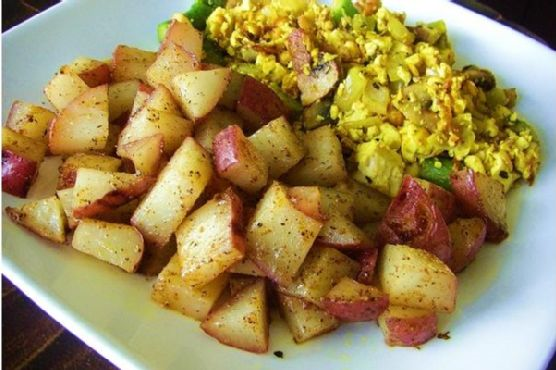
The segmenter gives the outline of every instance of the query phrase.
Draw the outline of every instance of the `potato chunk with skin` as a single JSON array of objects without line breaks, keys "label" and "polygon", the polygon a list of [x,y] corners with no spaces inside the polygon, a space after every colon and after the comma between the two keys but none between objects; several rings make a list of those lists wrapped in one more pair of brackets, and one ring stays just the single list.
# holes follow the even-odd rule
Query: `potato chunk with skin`
[{"label": "potato chunk with skin", "polygon": [[344,277],[355,278],[360,268],[359,264],[334,248],[319,248],[315,247],[310,250],[301,267],[297,276],[289,286],[279,287],[280,292],[301,298],[318,306],[321,306],[321,298],[325,296],[330,290],[335,285]]},{"label": "potato chunk with skin", "polygon": [[186,284],[193,286],[201,286],[208,283],[237,262],[242,260],[245,252],[245,241],[242,231],[243,227],[242,222],[243,215],[242,200],[230,189],[225,192],[217,195],[187,217],[176,231],[177,248],[182,267],[182,278]]},{"label": "potato chunk with skin", "polygon": [[6,123],[6,126],[14,131],[32,139],[45,141],[48,127],[55,114],[49,110],[40,106],[39,106],[19,100],[15,100],[12,104]]},{"label": "potato chunk with skin", "polygon": [[437,335],[437,315],[432,311],[418,309],[400,306],[390,306],[386,311],[379,316],[378,320],[379,326],[383,333],[386,344],[390,346],[404,346],[415,347],[423,344],[433,337]]},{"label": "potato chunk with skin", "polygon": [[257,266],[252,260],[248,258],[244,258],[243,260],[238,262],[229,268],[229,272],[233,273],[254,276],[265,276],[265,273],[259,268]]},{"label": "potato chunk with skin", "polygon": [[132,226],[123,224],[111,223],[96,220],[86,219],[80,221],[74,232],[72,243],[72,247],[82,252],[121,268],[127,272],[135,272],[142,257],[144,246],[143,238],[137,229]]},{"label": "potato chunk with skin", "polygon": [[486,233],[486,224],[481,218],[470,218],[468,219],[458,218],[448,225],[452,242],[452,260],[450,266],[452,270],[456,273],[460,272],[475,259],[477,253],[485,241]]},{"label": "potato chunk with skin", "polygon": [[92,217],[115,208],[145,193],[155,181],[154,178],[131,174],[118,172],[108,172],[85,168],[79,168],[77,171],[75,185],[73,188],[73,200],[72,204],[73,216],[77,218],[81,218]]},{"label": "potato chunk with skin", "polygon": [[341,143],[329,126],[323,126],[306,133],[303,140],[306,151],[305,157],[285,175],[286,182],[297,185],[308,185],[333,186],[346,179],[347,175],[341,149]]},{"label": "potato chunk with skin", "polygon": [[182,222],[187,213],[191,210],[197,199],[202,193],[213,173],[212,166],[209,156],[192,138],[186,138],[159,175],[155,184],[136,209],[130,223],[140,230],[148,243],[161,247],[168,243],[170,237]]},{"label": "potato chunk with skin", "polygon": [[166,308],[177,311],[196,320],[203,321],[222,293],[227,286],[229,274],[225,273],[220,275],[204,286],[198,287],[192,287],[184,282],[181,276],[181,271],[182,267],[180,259],[176,253],[163,270],[159,273],[151,294],[151,298]]},{"label": "potato chunk with skin", "polygon": [[382,220],[389,206],[391,199],[387,196],[374,189],[350,179],[346,182],[338,184],[334,189],[351,194],[353,198],[353,221],[358,225],[359,225]]},{"label": "potato chunk with skin", "polygon": [[126,121],[129,113],[131,113],[135,97],[138,91],[140,83],[138,80],[130,80],[113,83],[109,85],[108,89],[109,109],[109,119],[111,123],[123,117]]},{"label": "potato chunk with skin", "polygon": [[378,263],[378,276],[382,290],[389,296],[391,304],[424,309],[440,312],[452,312],[455,308],[457,289],[457,279],[448,266],[432,254],[423,250],[403,245],[395,245],[389,244],[384,247]]},{"label": "potato chunk with skin", "polygon": [[199,63],[202,59],[202,34],[198,30],[194,28],[190,21],[185,16],[179,20],[173,19],[166,32],[165,37],[160,46],[160,51],[162,51],[171,44],[175,44],[182,48],[187,52],[191,53]]},{"label": "potato chunk with skin", "polygon": [[388,296],[382,292],[376,287],[362,284],[348,277],[344,277],[332,288],[322,300],[322,306],[330,313],[344,321],[365,321],[376,320],[383,311],[387,308],[389,303]]},{"label": "potato chunk with skin", "polygon": [[281,285],[286,285],[290,284],[305,258],[317,236],[322,224],[295,208],[288,198],[286,190],[280,183],[274,181],[257,205],[257,208],[246,229],[246,234],[248,246],[248,257],[252,259],[258,267],[266,273],[269,278]]},{"label": "potato chunk with skin", "polygon": [[258,279],[256,282],[245,287],[221,306],[211,312],[200,327],[209,335],[217,339],[220,343],[245,350],[250,352],[259,353],[267,352],[269,344],[268,336],[269,334],[269,326],[268,307],[265,283],[265,279]]},{"label": "potato chunk with skin", "polygon": [[65,241],[65,236],[66,217],[61,202],[55,195],[48,198],[34,201],[27,203],[20,208],[7,207],[6,211],[9,217],[15,222],[23,226],[40,236],[55,242],[62,243]]},{"label": "potato chunk with skin", "polygon": [[172,80],[172,91],[174,95],[179,102],[185,116],[192,120],[196,120],[204,116],[214,109],[230,81],[230,76],[231,72],[230,68],[216,68],[218,69],[194,71],[177,75]]},{"label": "potato chunk with skin", "polygon": [[263,156],[269,168],[268,170],[270,177],[277,179],[285,173],[301,160],[305,154],[305,150],[302,143],[295,134],[292,128],[283,116],[272,121],[260,128],[251,136],[248,139],[255,147],[259,153]]},{"label": "potato chunk with skin", "polygon": [[2,191],[18,197],[24,198],[35,180],[37,173],[38,164],[37,163],[19,155],[10,150],[2,150]]},{"label": "potato chunk with skin", "polygon": [[71,73],[67,73],[63,74],[57,74],[50,80],[44,89],[44,93],[49,101],[55,108],[58,112],[65,108],[66,106],[78,96],[82,94],[90,88],[87,85],[78,75]]},{"label": "potato chunk with skin", "polygon": [[87,90],[69,103],[50,124],[48,134],[48,145],[51,153],[56,155],[73,154],[79,152],[84,152],[94,150],[103,150],[106,145],[109,134],[108,103],[108,88],[106,84],[101,86]]},{"label": "potato chunk with skin", "polygon": [[119,147],[121,155],[124,158],[130,159],[133,163],[135,172],[139,174],[150,175],[156,175],[162,162],[164,145],[164,138],[162,134],[157,134],[152,136],[142,138]]},{"label": "potato chunk with skin", "polygon": [[111,76],[110,66],[104,62],[85,57],[78,57],[70,63],[61,67],[59,71],[63,74],[73,73],[77,75],[90,87],[96,87],[110,82]]},{"label": "potato chunk with skin", "polygon": [[34,162],[38,165],[43,161],[47,148],[44,142],[38,140],[32,139],[14,131],[11,129],[6,127],[2,127],[2,150],[7,150],[17,155],[30,161]]},{"label": "potato chunk with skin", "polygon": [[150,65],[156,60],[157,54],[154,52],[144,50],[124,45],[118,45],[113,53],[112,64],[112,77],[115,82],[137,79],[147,83],[146,72]]},{"label": "potato chunk with skin", "polygon": [[219,132],[214,139],[213,144],[214,161],[216,170],[220,176],[230,181],[247,192],[251,193],[255,193],[267,184],[268,180],[268,166],[264,158],[250,141],[246,139],[241,128],[236,125],[231,125]]},{"label": "potato chunk with skin", "polygon": [[121,164],[121,159],[109,156],[83,153],[77,153],[67,158],[62,164],[59,169],[60,176],[58,180],[57,189],[62,189],[74,187],[77,170],[80,168],[88,168],[108,172],[117,172]]},{"label": "potato chunk with skin", "polygon": [[340,326],[340,321],[335,317],[326,311],[300,298],[292,297],[278,292],[279,303],[280,305],[280,310],[292,334],[293,338],[296,343],[301,343],[315,337],[329,332],[334,330]]},{"label": "potato chunk with skin", "polygon": [[499,182],[484,174],[469,169],[456,172],[451,177],[451,181],[453,192],[459,205],[462,207],[465,214],[470,217],[480,217],[486,222],[487,228],[486,240],[498,243],[505,239],[508,235],[508,226],[506,216],[506,198],[503,185]]},{"label": "potato chunk with skin", "polygon": [[243,122],[237,113],[216,107],[214,110],[201,119],[199,123],[195,125],[195,131],[194,136],[197,142],[206,150],[211,154],[213,154],[213,143],[214,139],[220,131],[231,125],[237,125],[241,127],[243,126]]},{"label": "potato chunk with skin", "polygon": [[146,76],[149,83],[152,86],[162,85],[169,89],[171,88],[171,82],[174,76],[179,74],[193,71],[199,69],[199,64],[194,55],[186,51],[180,46],[173,43],[169,43],[159,52],[156,61],[146,70]]}]

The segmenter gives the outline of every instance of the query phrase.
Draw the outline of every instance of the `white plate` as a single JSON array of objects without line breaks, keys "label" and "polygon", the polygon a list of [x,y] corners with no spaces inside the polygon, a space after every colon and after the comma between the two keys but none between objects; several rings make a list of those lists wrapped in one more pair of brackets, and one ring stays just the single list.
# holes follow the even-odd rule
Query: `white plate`
[{"label": "white plate", "polygon": [[[556,114],[556,53],[510,29],[445,1],[406,2],[393,0],[384,2],[395,10],[406,10],[410,21],[445,19],[460,64],[472,62],[496,71],[501,85],[517,87],[520,94],[518,109],[528,119],[537,124],[545,149],[542,167],[534,188],[524,187],[510,194],[511,237],[500,246],[485,248],[471,267],[462,274],[457,313],[441,319],[441,331],[450,331],[451,340],[433,340],[421,349],[387,348],[375,323],[345,325],[337,331],[299,346],[293,344],[284,325],[275,321],[271,324],[271,347],[268,355],[254,355],[217,344],[213,339],[203,334],[196,323],[173,312],[158,308],[149,298],[151,282],[139,275],[130,275],[65,247],[58,247],[34,237],[2,217],[3,272],[53,317],[121,368],[260,369],[279,368],[304,369],[312,365],[322,369],[334,368],[371,369],[543,369],[556,343],[556,210],[554,202],[556,198],[556,130],[553,125]],[[86,0],[67,0],[3,35],[3,120],[13,99],[22,99],[39,103],[44,101],[42,88],[59,66],[80,55],[107,58],[118,43],[156,49],[155,26],[172,13],[186,8],[183,1]],[[2,194],[3,206],[21,203],[13,197]],[[271,354],[276,350],[283,350],[285,358],[280,360]]]}]

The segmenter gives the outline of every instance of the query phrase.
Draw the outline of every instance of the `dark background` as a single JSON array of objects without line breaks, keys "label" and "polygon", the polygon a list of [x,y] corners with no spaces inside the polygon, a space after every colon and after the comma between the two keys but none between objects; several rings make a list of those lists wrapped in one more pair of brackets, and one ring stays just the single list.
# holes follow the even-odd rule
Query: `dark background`
[{"label": "dark background", "polygon": [[[115,367],[49,317],[3,276],[2,281],[2,369],[114,369]],[[478,12],[486,13],[504,23],[509,22],[523,32],[530,32],[546,42],[552,49],[556,50],[556,0],[482,0],[482,4],[488,5],[491,9],[481,9],[477,2],[466,0],[457,0],[465,6],[472,7]],[[59,2],[55,0],[2,0],[2,32],[22,22],[26,19]],[[548,366],[548,370],[556,370],[556,357],[554,357]]]}]

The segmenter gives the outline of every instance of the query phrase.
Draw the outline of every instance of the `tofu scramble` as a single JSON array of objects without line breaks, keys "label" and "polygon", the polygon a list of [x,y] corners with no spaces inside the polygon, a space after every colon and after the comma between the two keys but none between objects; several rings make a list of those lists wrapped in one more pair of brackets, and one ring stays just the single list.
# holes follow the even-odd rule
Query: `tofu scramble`
[{"label": "tofu scramble", "polygon": [[314,1],[232,1],[218,8],[207,18],[205,35],[224,49],[233,68],[240,73],[248,74],[294,98],[300,96],[291,53],[287,47],[288,38],[294,29],[304,30],[304,42],[310,52],[312,69],[324,61],[334,61],[341,67],[340,83],[325,97],[305,108],[297,123],[301,129],[310,129],[330,123],[341,140],[355,179],[391,196],[398,194],[403,174],[419,175],[428,166],[440,168],[447,158],[454,168],[466,167],[488,175],[502,183],[507,192],[520,178],[532,184],[539,166],[540,146],[534,131],[513,109],[517,98],[516,90],[497,87],[492,72],[473,66],[458,69],[454,66],[455,58],[443,20],[427,24],[405,25],[405,14],[392,12],[374,1],[359,3],[340,1],[330,7]]}]

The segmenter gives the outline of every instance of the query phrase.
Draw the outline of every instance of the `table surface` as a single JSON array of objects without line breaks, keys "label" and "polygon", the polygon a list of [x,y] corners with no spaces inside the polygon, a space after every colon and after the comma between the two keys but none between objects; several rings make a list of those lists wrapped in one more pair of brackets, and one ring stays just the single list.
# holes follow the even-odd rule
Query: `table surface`
[{"label": "table surface", "polygon": [[[117,368],[52,319],[38,307],[7,279],[3,276],[2,281],[2,369],[115,369]],[[556,0],[481,0],[497,11],[506,19],[529,30],[545,40],[550,47],[556,50],[556,23],[549,15],[556,14]],[[11,0],[2,2],[2,32],[59,2],[55,0]],[[556,354],[548,366],[548,370],[556,370]]]}]

